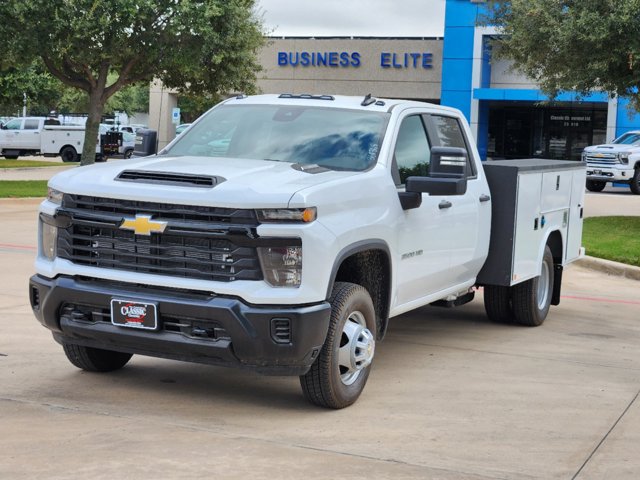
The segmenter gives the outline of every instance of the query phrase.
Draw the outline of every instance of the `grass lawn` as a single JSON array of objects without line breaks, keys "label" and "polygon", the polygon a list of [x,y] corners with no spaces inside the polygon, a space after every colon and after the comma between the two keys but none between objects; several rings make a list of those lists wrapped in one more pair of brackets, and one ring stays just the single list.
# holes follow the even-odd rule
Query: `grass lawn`
[{"label": "grass lawn", "polygon": [[583,245],[586,249],[586,254],[592,256],[619,262],[631,265],[640,266],[640,217],[632,217],[613,216],[609,217],[593,217],[584,219]]},{"label": "grass lawn", "polygon": [[29,180],[25,181],[0,181],[0,198],[13,198],[36,197],[46,197],[47,193],[47,180]]},{"label": "grass lawn", "polygon": [[58,167],[63,166],[78,165],[78,162],[71,162],[67,163],[59,162],[44,161],[34,160],[11,160],[0,158],[0,168],[22,168],[45,167]]}]

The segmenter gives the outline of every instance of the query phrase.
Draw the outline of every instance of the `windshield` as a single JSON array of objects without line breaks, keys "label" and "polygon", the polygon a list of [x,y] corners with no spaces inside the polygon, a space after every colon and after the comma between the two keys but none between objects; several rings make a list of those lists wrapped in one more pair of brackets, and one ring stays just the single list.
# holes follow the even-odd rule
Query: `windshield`
[{"label": "windshield", "polygon": [[181,135],[174,145],[165,152],[170,155],[187,155],[268,160],[304,164],[315,164],[332,169],[363,171],[375,164],[389,114],[384,113],[316,107],[271,105],[222,105],[209,113]]},{"label": "windshield", "polygon": [[640,133],[625,133],[613,141],[614,144],[620,144],[631,145],[640,142]]}]

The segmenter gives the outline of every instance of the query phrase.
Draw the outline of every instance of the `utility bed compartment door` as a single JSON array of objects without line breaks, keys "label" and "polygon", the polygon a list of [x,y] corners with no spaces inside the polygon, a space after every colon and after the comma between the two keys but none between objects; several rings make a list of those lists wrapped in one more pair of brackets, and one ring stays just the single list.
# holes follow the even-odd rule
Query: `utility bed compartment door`
[{"label": "utility bed compartment door", "polygon": [[539,219],[541,208],[541,193],[543,186],[541,175],[533,172],[526,174],[517,175],[517,188],[515,221],[514,242],[513,248],[505,247],[512,251],[513,256],[510,283],[517,283],[523,279],[538,275],[538,264],[539,246],[542,239],[542,230],[539,224]]},{"label": "utility bed compartment door", "polygon": [[567,208],[570,202],[572,191],[573,172],[570,169],[565,171],[556,171],[546,172],[542,174],[541,211],[546,212]]}]

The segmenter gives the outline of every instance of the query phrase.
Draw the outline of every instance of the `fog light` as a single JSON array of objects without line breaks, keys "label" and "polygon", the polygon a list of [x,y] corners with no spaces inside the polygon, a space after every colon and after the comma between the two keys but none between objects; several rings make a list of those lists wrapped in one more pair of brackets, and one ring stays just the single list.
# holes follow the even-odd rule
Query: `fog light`
[{"label": "fog light", "polygon": [[302,261],[302,247],[298,246],[290,246],[286,247],[266,247],[258,248],[258,252],[265,281],[270,285],[276,287],[299,287],[301,283]]},{"label": "fog light", "polygon": [[58,230],[55,226],[42,222],[41,227],[42,234],[41,239],[42,252],[46,258],[50,260],[54,260],[56,256],[57,244],[57,236]]}]

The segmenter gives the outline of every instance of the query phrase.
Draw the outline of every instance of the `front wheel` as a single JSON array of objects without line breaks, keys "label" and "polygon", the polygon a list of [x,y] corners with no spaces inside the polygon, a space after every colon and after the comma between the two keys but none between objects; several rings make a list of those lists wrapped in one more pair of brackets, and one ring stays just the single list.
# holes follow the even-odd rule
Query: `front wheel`
[{"label": "front wheel", "polygon": [[541,275],[512,287],[512,307],[514,315],[515,323],[527,326],[540,326],[544,321],[549,311],[554,287],[554,263],[552,254],[550,248],[546,245],[542,264]]},{"label": "front wheel", "polygon": [[630,183],[630,189],[632,193],[636,195],[640,195],[640,167],[636,167],[634,174]]},{"label": "front wheel", "polygon": [[65,343],[63,346],[64,351],[69,361],[75,366],[83,370],[94,372],[108,372],[120,369],[130,360],[132,354],[106,350]]},{"label": "front wheel", "polygon": [[605,188],[606,184],[607,183],[603,181],[587,180],[586,183],[586,187],[588,191],[593,192],[600,192]]},{"label": "front wheel", "polygon": [[338,282],[334,287],[330,301],[332,308],[328,334],[320,353],[308,373],[299,378],[304,395],[311,403],[324,407],[338,409],[351,405],[358,399],[367,381],[375,351],[376,321],[373,303],[367,290],[356,284]]}]

